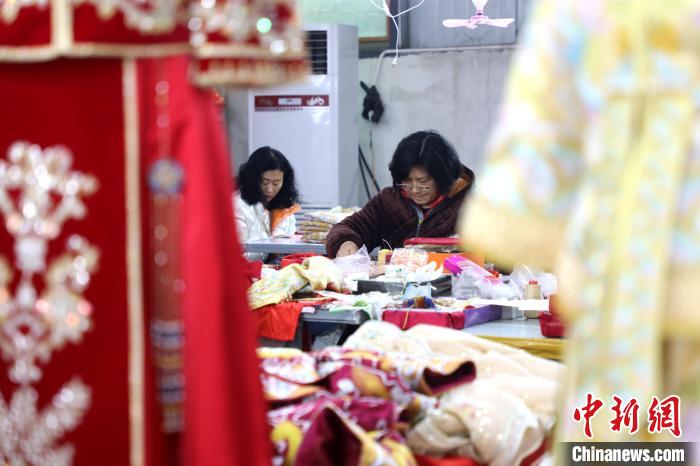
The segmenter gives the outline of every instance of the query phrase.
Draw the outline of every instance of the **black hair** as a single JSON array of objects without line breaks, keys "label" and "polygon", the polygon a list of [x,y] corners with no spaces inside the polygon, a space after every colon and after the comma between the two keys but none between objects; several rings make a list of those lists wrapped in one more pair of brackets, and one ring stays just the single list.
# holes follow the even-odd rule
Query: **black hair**
[{"label": "black hair", "polygon": [[247,204],[252,205],[265,200],[260,185],[263,172],[271,170],[280,170],[284,174],[282,187],[276,196],[265,207],[269,209],[288,208],[298,202],[299,194],[295,184],[294,172],[291,165],[281,152],[268,146],[264,146],[254,151],[246,162],[239,169],[237,180],[239,190],[242,198]]},{"label": "black hair", "polygon": [[423,167],[435,181],[439,194],[447,194],[465,168],[473,182],[474,176],[473,172],[462,165],[456,151],[448,141],[435,131],[429,130],[427,131],[419,131],[411,134],[400,141],[393,155],[389,167],[395,187],[405,181],[408,177],[410,170],[416,167]]}]

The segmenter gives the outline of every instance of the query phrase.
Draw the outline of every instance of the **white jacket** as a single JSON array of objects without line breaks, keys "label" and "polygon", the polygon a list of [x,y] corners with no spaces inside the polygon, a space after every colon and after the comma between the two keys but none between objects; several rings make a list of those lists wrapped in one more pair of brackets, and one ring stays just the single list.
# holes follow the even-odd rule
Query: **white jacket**
[{"label": "white jacket", "polygon": [[[270,230],[270,213],[260,202],[253,205],[247,204],[242,198],[238,191],[233,197],[233,202],[238,234],[240,242],[276,237],[290,236],[294,234],[296,230],[296,221],[294,215],[290,215],[282,220],[272,233]],[[266,260],[267,254],[262,253],[244,253],[246,259],[251,261],[258,260]]]}]

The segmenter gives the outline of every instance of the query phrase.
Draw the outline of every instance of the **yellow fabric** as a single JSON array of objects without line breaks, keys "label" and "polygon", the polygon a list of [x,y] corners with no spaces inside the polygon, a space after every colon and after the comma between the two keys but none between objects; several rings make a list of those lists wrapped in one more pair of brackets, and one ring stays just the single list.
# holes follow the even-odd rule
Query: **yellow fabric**
[{"label": "yellow fabric", "polygon": [[[653,395],[663,397],[677,384],[670,373],[664,378],[662,358],[681,336],[686,345],[697,345],[700,334],[700,307],[691,292],[700,283],[700,148],[695,135],[700,129],[698,110],[700,99],[700,34],[695,22],[700,14],[700,5],[690,0],[664,2],[652,0],[618,1],[541,0],[536,6],[524,45],[515,59],[500,120],[489,144],[487,165],[459,227],[467,246],[483,251],[487,256],[505,264],[529,263],[553,270],[559,275],[559,304],[570,324],[567,364],[569,369],[567,404],[562,415],[567,422],[589,391],[609,405],[613,393],[627,400],[636,396],[645,411]],[[597,441],[613,439],[605,415],[595,418],[594,436]],[[583,427],[570,421],[564,425],[565,440],[580,438]],[[697,393],[699,373],[694,375],[688,393]]]},{"label": "yellow fabric", "polygon": [[303,264],[293,264],[284,268],[274,275],[261,279],[252,284],[248,291],[248,301],[252,310],[271,304],[277,304],[290,299],[292,295],[308,285],[314,290],[323,290],[330,289],[336,291],[341,291],[343,279],[341,272],[330,259],[322,256],[315,256],[305,260]]},{"label": "yellow fabric", "polygon": [[562,361],[565,345],[565,340],[556,338],[519,338],[501,337],[483,336],[482,338],[507,345],[515,348],[522,349],[533,355],[557,361]]}]

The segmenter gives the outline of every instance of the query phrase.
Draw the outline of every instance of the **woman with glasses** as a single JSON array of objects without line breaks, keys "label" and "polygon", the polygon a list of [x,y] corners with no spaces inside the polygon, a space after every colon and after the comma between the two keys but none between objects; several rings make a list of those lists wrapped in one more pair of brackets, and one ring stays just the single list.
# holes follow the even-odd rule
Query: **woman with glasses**
[{"label": "woman with glasses", "polygon": [[327,254],[331,257],[340,257],[353,254],[364,245],[370,251],[379,246],[401,247],[406,239],[417,237],[446,237],[454,234],[459,210],[463,201],[474,181],[474,174],[470,169],[462,165],[454,148],[439,134],[433,131],[420,131],[407,136],[398,144],[389,166],[394,186],[386,188],[369,200],[362,210],[342,221],[329,232],[326,241]]},{"label": "woman with glasses", "polygon": [[[300,209],[298,203],[299,195],[295,184],[293,168],[284,155],[276,149],[265,146],[253,152],[246,163],[241,166],[237,179],[239,192],[234,196],[235,215],[240,241],[263,239],[275,236],[290,236],[295,233],[296,227],[294,213]],[[245,253],[247,260],[264,260],[267,255],[256,253]]]}]

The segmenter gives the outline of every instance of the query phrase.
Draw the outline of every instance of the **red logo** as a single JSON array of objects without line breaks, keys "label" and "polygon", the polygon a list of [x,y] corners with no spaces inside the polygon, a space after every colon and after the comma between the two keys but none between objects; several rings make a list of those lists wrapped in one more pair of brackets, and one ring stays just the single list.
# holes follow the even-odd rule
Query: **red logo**
[{"label": "red logo", "polygon": [[639,428],[638,421],[638,417],[639,405],[637,399],[633,397],[622,409],[622,399],[616,396],[612,396],[616,406],[613,406],[612,410],[615,414],[615,418],[611,422],[611,430],[614,432],[620,432],[623,424],[628,429],[630,434],[633,434],[637,432]]},{"label": "red logo", "polygon": [[677,438],[681,436],[680,421],[680,398],[674,394],[661,401],[654,395],[653,399],[648,411],[648,418],[649,422],[648,429],[648,433],[659,433],[664,430],[668,430]]},{"label": "red logo", "polygon": [[[592,433],[590,423],[590,419],[595,416],[598,410],[603,406],[603,402],[601,400],[593,398],[592,394],[588,393],[586,405],[581,409],[576,408],[574,412],[573,417],[576,422],[580,422],[583,417],[585,424],[584,433],[587,438],[592,438]],[[581,413],[583,410],[583,416]]]},{"label": "red logo", "polygon": [[[650,434],[660,433],[668,429],[676,438],[680,437],[682,432],[680,424],[680,398],[674,394],[660,401],[657,396],[653,396],[648,411],[648,422],[647,429]],[[637,399],[633,398],[623,406],[623,400],[617,396],[612,396],[614,405],[611,409],[614,415],[610,423],[611,432],[621,432],[623,428],[627,429],[629,434],[635,434],[639,429],[639,403]],[[596,398],[589,392],[586,397],[586,402],[584,406],[574,410],[573,417],[574,421],[579,422],[584,421],[584,435],[589,439],[593,437],[591,426],[591,420],[603,406],[602,400]]]}]

